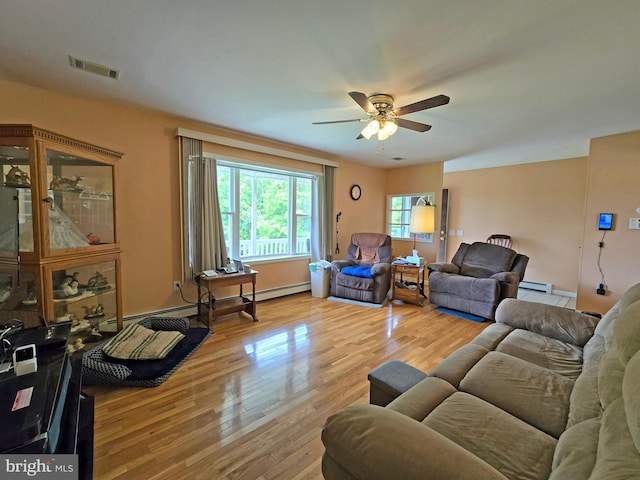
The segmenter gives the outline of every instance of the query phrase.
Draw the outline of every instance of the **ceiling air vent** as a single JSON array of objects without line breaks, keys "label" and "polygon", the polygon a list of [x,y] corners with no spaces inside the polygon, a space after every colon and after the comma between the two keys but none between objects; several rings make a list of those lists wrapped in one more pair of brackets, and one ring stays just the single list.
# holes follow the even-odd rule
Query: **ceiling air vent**
[{"label": "ceiling air vent", "polygon": [[96,74],[114,79],[119,79],[120,71],[99,64],[69,56],[70,61],[70,65],[75,68]]}]

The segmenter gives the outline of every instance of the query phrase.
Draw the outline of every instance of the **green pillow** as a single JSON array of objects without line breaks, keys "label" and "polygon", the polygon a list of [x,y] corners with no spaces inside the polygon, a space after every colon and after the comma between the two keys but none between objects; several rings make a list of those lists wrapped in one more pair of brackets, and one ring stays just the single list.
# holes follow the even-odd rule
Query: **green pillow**
[{"label": "green pillow", "polygon": [[113,358],[138,360],[153,359],[163,359],[184,336],[182,333],[175,331],[155,331],[138,324],[133,324],[126,327],[104,345],[102,349],[105,354]]}]

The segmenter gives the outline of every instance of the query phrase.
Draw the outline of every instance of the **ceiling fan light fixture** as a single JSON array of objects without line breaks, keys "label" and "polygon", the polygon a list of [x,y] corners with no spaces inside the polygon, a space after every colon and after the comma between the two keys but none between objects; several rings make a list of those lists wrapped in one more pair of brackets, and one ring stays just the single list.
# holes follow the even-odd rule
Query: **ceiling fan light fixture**
[{"label": "ceiling fan light fixture", "polygon": [[391,136],[397,131],[398,127],[396,123],[390,120],[387,120],[382,127],[378,132],[378,140],[382,141],[385,140]]},{"label": "ceiling fan light fixture", "polygon": [[369,139],[374,135],[379,132],[380,128],[380,123],[376,120],[372,120],[372,121],[368,123],[366,127],[361,131],[361,135],[368,140]]}]

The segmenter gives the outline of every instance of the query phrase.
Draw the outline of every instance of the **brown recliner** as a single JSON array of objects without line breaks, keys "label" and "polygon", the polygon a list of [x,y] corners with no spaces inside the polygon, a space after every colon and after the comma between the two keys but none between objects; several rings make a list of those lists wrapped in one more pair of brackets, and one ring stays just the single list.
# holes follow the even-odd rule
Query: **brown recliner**
[{"label": "brown recliner", "polygon": [[476,242],[472,244],[462,243],[450,263],[432,263],[428,265],[429,274],[428,278],[429,300],[433,304],[493,320],[497,306],[504,298],[517,298],[518,285],[522,281],[529,258],[509,248],[482,242]]},{"label": "brown recliner", "polygon": [[379,304],[383,303],[390,288],[391,274],[391,237],[385,234],[369,233],[354,233],[345,259],[333,261],[331,267],[331,296]]}]

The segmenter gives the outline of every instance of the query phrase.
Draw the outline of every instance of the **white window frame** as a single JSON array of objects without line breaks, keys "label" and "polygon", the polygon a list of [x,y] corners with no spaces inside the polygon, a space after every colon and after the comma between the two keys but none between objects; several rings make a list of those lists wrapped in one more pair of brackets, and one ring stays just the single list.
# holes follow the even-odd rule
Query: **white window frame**
[{"label": "white window frame", "polygon": [[[417,204],[425,204],[434,205],[435,192],[429,192],[427,193],[397,194],[387,195],[387,232],[393,239],[406,240],[413,240],[414,236],[409,230],[411,211],[411,207]],[[430,233],[416,235],[416,241],[424,243],[433,243],[434,239],[434,234]],[[403,204],[401,209],[392,209],[394,198],[401,198]],[[401,211],[401,218],[400,223],[392,223],[393,213]],[[400,231],[398,236],[398,227]]]},{"label": "white window frame", "polygon": [[[223,210],[226,206],[221,205],[221,215],[225,224],[224,217],[230,217],[231,230],[227,247],[229,258],[239,259],[248,262],[292,258],[310,257],[311,250],[310,239],[306,239],[306,252],[300,248],[300,243],[305,239],[297,239],[297,224],[300,219],[306,217],[310,218],[314,210],[313,206],[317,200],[317,175],[305,173],[299,171],[240,162],[218,159],[216,166],[230,168],[230,211]],[[240,215],[239,208],[240,190],[240,175],[242,171],[277,175],[289,178],[289,196],[287,246],[286,253],[277,252],[272,254],[258,255],[241,255],[240,236]],[[309,214],[301,214],[297,212],[297,199],[296,190],[298,179],[311,180],[311,204]],[[256,224],[256,214],[255,209],[252,213],[252,229]],[[255,253],[257,242],[254,237],[252,248]],[[253,191],[255,197],[255,187]]]}]

